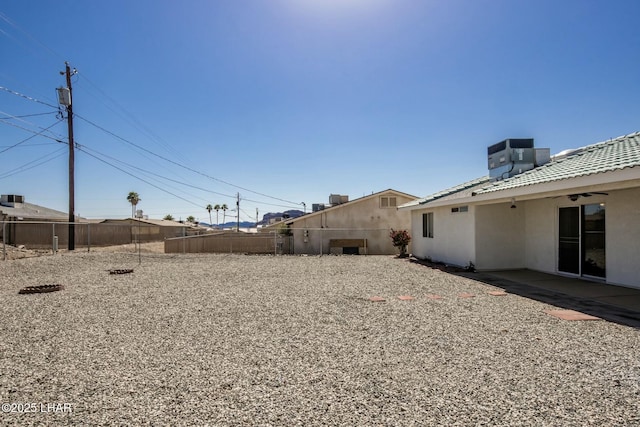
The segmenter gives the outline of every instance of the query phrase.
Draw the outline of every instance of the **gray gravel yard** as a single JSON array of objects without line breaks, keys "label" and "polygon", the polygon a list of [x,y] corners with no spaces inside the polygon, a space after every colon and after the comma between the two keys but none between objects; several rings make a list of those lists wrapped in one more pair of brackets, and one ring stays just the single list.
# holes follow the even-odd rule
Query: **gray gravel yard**
[{"label": "gray gravel yard", "polygon": [[[3,404],[1,425],[196,425],[231,426],[388,425],[619,426],[640,425],[640,330],[604,321],[562,321],[543,312],[555,307],[514,295],[492,296],[487,293],[498,288],[390,256],[276,256],[143,254],[141,265],[133,253],[78,252],[0,262],[0,400]],[[57,283],[66,287],[60,292],[18,295],[20,287]],[[133,274],[109,274],[109,269],[134,268]],[[387,302],[370,302],[372,296],[383,296]],[[474,298],[459,298],[461,292],[475,294]],[[427,297],[429,293],[443,296],[439,301]],[[414,300],[399,300],[400,295],[412,295]]]}]

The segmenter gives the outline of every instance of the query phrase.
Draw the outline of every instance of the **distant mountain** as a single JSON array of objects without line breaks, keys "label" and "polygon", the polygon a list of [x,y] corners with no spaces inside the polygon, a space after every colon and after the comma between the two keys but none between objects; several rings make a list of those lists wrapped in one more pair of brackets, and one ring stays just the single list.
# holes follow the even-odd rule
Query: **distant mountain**
[{"label": "distant mountain", "polygon": [[[271,218],[296,218],[304,215],[304,212],[299,210],[288,210],[283,212],[267,213],[263,215],[263,219],[259,221],[257,225],[269,225]],[[236,221],[227,221],[229,222],[219,224],[218,227],[227,229],[234,228],[238,225]],[[256,227],[256,222],[242,221],[239,223],[240,228],[249,228]],[[198,224],[203,227],[209,227],[214,228],[217,226],[214,224],[209,224],[202,221]]]},{"label": "distant mountain", "polygon": [[[219,224],[218,227],[222,229],[222,228],[227,229],[235,229],[235,228],[238,224],[236,221],[231,221],[233,222],[228,222]],[[254,228],[257,224],[254,222],[242,221],[239,223],[240,228]],[[205,222],[199,222],[199,226],[204,227],[216,228],[216,224],[208,224]]]},{"label": "distant mountain", "polygon": [[288,211],[272,213],[267,213],[263,215],[263,219],[257,225],[269,225],[271,218],[287,218],[287,219],[300,217],[300,216],[304,215],[304,212],[299,210],[286,210]]}]

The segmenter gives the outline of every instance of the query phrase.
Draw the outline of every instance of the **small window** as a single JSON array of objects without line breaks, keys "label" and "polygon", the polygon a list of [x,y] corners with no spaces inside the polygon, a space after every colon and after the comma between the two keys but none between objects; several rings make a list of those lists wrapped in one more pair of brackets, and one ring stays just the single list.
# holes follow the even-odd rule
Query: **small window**
[{"label": "small window", "polygon": [[434,237],[433,230],[433,212],[431,212],[423,214],[423,237],[428,238],[432,238]]},{"label": "small window", "polygon": [[454,213],[464,212],[468,212],[468,206],[458,206],[460,207],[455,207],[451,208],[451,212]]},{"label": "small window", "polygon": [[452,209],[451,207],[451,212],[453,213],[457,213],[459,210],[459,208],[457,207],[453,207]]},{"label": "small window", "polygon": [[395,197],[384,196],[380,197],[380,207],[383,208],[393,208],[397,207],[397,201],[396,197]]}]

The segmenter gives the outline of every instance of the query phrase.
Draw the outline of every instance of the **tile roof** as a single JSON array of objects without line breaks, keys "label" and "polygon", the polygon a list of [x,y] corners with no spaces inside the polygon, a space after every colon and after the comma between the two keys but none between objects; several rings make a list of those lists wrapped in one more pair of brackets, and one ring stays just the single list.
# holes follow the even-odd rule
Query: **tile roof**
[{"label": "tile roof", "polygon": [[426,197],[412,201],[402,205],[402,208],[420,205],[436,200],[448,198],[456,198],[470,196],[473,191],[485,187],[490,180],[489,176],[484,176],[447,189],[430,195]]},{"label": "tile roof", "polygon": [[488,176],[478,178],[433,194],[429,196],[403,204],[401,208],[416,207],[437,200],[449,200],[515,188],[528,186],[617,170],[637,167],[640,171],[640,132],[627,135],[574,150],[566,150],[552,158],[551,162],[507,179],[491,182]]},{"label": "tile roof", "polygon": [[509,189],[539,184],[629,168],[640,167],[640,131],[607,141],[595,144],[571,151],[564,155],[555,156],[552,161],[544,165],[510,178],[495,182],[476,191],[475,194],[482,194]]}]

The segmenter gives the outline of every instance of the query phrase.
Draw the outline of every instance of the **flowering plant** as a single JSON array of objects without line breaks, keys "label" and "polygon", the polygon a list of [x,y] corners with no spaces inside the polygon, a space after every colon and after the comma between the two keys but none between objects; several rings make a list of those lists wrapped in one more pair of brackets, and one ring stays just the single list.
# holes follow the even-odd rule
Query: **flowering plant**
[{"label": "flowering plant", "polygon": [[399,247],[401,255],[406,252],[406,248],[409,243],[411,238],[407,230],[394,230],[392,228],[389,235],[392,240],[394,247]]}]

